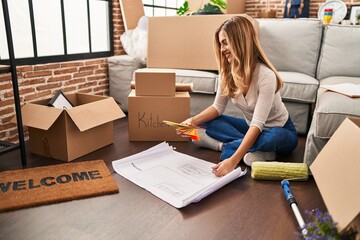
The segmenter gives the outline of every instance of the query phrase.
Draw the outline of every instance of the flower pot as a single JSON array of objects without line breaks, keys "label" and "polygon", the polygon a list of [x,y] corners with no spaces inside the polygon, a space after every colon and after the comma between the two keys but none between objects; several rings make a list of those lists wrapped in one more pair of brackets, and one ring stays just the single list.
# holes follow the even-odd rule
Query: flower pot
[{"label": "flower pot", "polygon": [[216,15],[223,14],[225,13],[219,12],[194,12],[190,14],[193,15]]}]

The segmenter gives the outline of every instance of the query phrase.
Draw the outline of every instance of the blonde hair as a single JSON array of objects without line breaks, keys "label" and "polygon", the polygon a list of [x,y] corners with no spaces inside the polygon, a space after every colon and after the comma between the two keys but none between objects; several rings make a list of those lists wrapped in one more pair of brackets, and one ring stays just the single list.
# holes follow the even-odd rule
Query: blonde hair
[{"label": "blonde hair", "polygon": [[[220,75],[223,81],[221,81],[223,92],[222,94],[229,97],[233,97],[248,90],[256,64],[260,62],[264,64],[274,72],[276,76],[277,85],[276,92],[283,86],[283,82],[274,67],[266,56],[261,46],[256,32],[250,20],[242,16],[235,16],[225,21],[217,30],[215,34],[214,45],[217,62],[219,66]],[[221,52],[221,48],[219,40],[219,35],[220,31],[223,31],[233,57],[231,65],[229,64],[225,56]]]}]

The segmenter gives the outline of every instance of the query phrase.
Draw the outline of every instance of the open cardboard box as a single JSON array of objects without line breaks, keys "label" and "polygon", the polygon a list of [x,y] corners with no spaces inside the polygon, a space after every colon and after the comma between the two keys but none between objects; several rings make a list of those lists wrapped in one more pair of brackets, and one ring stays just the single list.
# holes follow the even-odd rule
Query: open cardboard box
[{"label": "open cardboard box", "polygon": [[334,221],[338,223],[338,230],[342,231],[350,224],[356,221],[359,225],[360,211],[360,119],[350,118],[346,118],[327,143],[310,167],[312,173],[328,210]]},{"label": "open cardboard box", "polygon": [[22,108],[22,116],[23,124],[28,126],[30,151],[32,153],[68,162],[107,145],[113,143],[113,120],[121,118],[125,116],[112,97],[101,96],[79,93],[65,95],[74,107],[69,109],[61,109],[47,106],[49,102],[49,99],[39,101],[25,104]]}]

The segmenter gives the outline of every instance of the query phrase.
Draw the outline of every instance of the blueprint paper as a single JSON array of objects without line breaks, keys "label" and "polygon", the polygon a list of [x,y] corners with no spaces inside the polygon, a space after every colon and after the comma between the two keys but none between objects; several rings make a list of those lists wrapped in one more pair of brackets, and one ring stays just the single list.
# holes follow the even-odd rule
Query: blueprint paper
[{"label": "blueprint paper", "polygon": [[120,175],[141,187],[147,190],[164,201],[177,208],[181,208],[191,203],[200,201],[202,199],[228,183],[246,174],[246,170],[242,171],[240,167],[225,176],[221,177],[217,177],[211,172],[212,168],[215,164],[184,154],[175,151],[167,143],[163,142],[149,149],[134,155],[121,159],[112,162],[114,170]]}]

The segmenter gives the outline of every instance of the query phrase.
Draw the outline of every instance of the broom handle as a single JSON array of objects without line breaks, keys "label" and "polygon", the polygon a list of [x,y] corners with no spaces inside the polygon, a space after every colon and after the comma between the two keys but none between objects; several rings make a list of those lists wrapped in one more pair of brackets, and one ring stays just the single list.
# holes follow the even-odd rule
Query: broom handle
[{"label": "broom handle", "polygon": [[289,181],[285,180],[284,179],[281,183],[282,187],[283,188],[286,200],[289,202],[290,206],[292,209],[299,225],[304,236],[307,234],[307,230],[304,228],[305,224],[305,223],[298,208],[296,200],[294,196],[291,191]]}]

